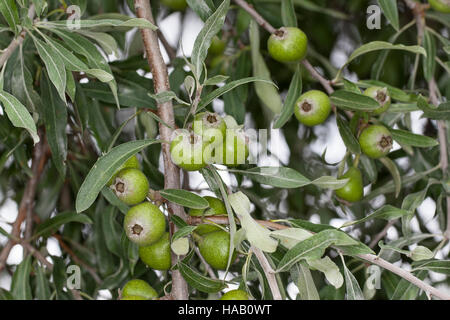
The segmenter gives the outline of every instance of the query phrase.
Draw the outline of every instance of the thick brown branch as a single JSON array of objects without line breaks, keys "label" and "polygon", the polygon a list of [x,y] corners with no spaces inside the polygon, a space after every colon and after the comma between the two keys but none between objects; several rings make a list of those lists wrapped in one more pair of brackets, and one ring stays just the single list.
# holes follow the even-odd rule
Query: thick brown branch
[{"label": "thick brown branch", "polygon": [[[162,57],[158,41],[158,37],[156,32],[148,29],[141,29],[141,32],[148,61],[153,76],[154,88],[156,94],[170,90],[167,68]],[[168,143],[163,143],[162,148],[164,163],[164,168],[165,188],[180,189],[180,171],[171,160],[170,147]],[[188,292],[187,285],[179,270],[172,270],[172,294],[176,300],[184,300],[188,299]],[[175,127],[175,123],[172,102],[167,102],[158,104],[158,114],[161,119],[172,127]],[[153,17],[149,0],[134,0],[137,17],[146,19],[152,23],[154,23]],[[171,141],[172,130],[168,127],[159,123],[159,130],[161,139],[167,141]],[[173,203],[168,203],[169,211],[185,220],[186,216],[183,208]],[[172,254],[172,263],[176,263],[178,258]]]}]

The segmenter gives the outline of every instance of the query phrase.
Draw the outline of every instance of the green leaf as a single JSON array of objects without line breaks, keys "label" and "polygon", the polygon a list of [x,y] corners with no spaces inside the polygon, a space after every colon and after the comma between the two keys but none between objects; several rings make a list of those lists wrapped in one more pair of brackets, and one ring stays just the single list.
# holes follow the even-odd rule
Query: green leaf
[{"label": "green leaf", "polygon": [[340,271],[338,266],[327,256],[325,258],[319,259],[307,260],[307,264],[314,270],[318,270],[324,274],[329,283],[333,285],[335,288],[339,288],[344,284],[344,279]]},{"label": "green leaf", "polygon": [[384,205],[384,206],[376,210],[370,214],[361,219],[345,223],[339,228],[347,227],[352,225],[359,224],[372,219],[378,218],[388,220],[397,219],[409,213],[406,210],[397,208],[393,206],[389,205]]},{"label": "green leaf", "polygon": [[212,0],[186,0],[187,3],[192,10],[204,21],[206,21],[213,13],[214,7],[214,3],[213,5]]},{"label": "green leaf", "polygon": [[89,172],[78,192],[76,200],[76,211],[81,212],[89,208],[95,200],[101,190],[106,184],[120,166],[126,162],[129,158],[149,145],[161,142],[157,140],[150,139],[148,140],[143,140],[131,141],[112,148],[111,151],[99,158]]},{"label": "green leaf", "polygon": [[320,296],[314,283],[314,280],[311,274],[311,272],[307,265],[303,262],[299,262],[292,267],[290,271],[291,276],[293,281],[299,290],[299,295],[301,300],[320,300]]},{"label": "green leaf", "polygon": [[[126,27],[130,28],[137,27],[142,29],[146,29],[157,30],[158,28],[146,19],[142,18],[132,18],[124,21],[116,19],[109,19],[87,20],[79,20],[79,28],[86,28],[111,27]],[[39,27],[56,28],[61,28],[66,29],[72,26],[73,22],[69,20],[63,20],[59,21],[41,21],[35,24]]]},{"label": "green leaf", "polygon": [[311,183],[321,188],[325,188],[329,189],[334,190],[341,188],[347,184],[349,180],[349,179],[336,178],[332,176],[322,176],[312,181]]},{"label": "green leaf", "polygon": [[118,208],[123,214],[127,213],[130,207],[127,205],[117,197],[113,191],[108,187],[106,186],[102,188],[101,192],[103,197],[112,205]]},{"label": "green leaf", "polygon": [[19,14],[18,10],[16,6],[15,0],[2,0],[0,3],[0,11],[8,24],[14,32],[17,35],[19,31],[18,25],[20,24],[19,18]]},{"label": "green leaf", "polygon": [[323,6],[316,4],[316,3],[309,0],[292,0],[295,6],[299,6],[305,9],[310,11],[319,13],[324,14],[337,19],[348,19],[349,17],[344,13],[334,9],[329,8],[328,6]]},{"label": "green leaf", "polygon": [[103,32],[93,32],[85,30],[78,30],[79,33],[96,41],[101,47],[105,52],[108,55],[113,55],[113,54],[117,56],[119,55],[118,46],[117,42],[114,37],[113,37],[107,33]]},{"label": "green leaf", "polygon": [[393,28],[397,31],[399,31],[399,18],[397,4],[397,0],[378,0],[378,2],[383,11],[384,14],[386,18],[391,24]]},{"label": "green leaf", "polygon": [[202,75],[203,69],[203,64],[213,37],[221,30],[224,23],[227,12],[230,4],[230,0],[224,0],[217,9],[206,21],[202,29],[195,40],[191,56],[191,62],[195,69],[193,71],[198,81]]},{"label": "green leaf", "polygon": [[59,95],[49,81],[47,73],[43,72],[41,83],[42,98],[45,102],[42,107],[43,111],[42,118],[45,124],[47,140],[51,151],[53,162],[61,177],[65,177],[66,171],[66,163],[68,145],[66,131],[68,114],[66,104],[61,100]]},{"label": "green leaf", "polygon": [[284,125],[290,118],[294,112],[295,108],[295,104],[302,92],[302,81],[301,66],[302,65],[298,64],[295,72],[290,84],[286,98],[284,102],[283,108],[273,127],[274,129],[278,129],[284,126]]},{"label": "green leaf", "polygon": [[343,257],[341,255],[341,257],[343,261],[344,274],[346,286],[346,296],[347,300],[365,300],[363,293],[358,283],[358,282],[354,276],[350,271],[345,264]]},{"label": "green leaf", "polygon": [[389,171],[392,177],[393,177],[395,188],[395,197],[399,197],[398,196],[401,190],[402,184],[402,180],[397,166],[394,161],[387,157],[383,157],[379,159]]},{"label": "green leaf", "polygon": [[175,203],[185,207],[196,209],[204,209],[209,206],[208,202],[202,197],[186,190],[180,189],[165,189],[163,190],[159,190],[160,195],[167,200],[173,203]]},{"label": "green leaf", "polygon": [[207,106],[216,99],[226,93],[241,85],[251,82],[264,82],[272,85],[275,86],[275,84],[270,80],[263,79],[255,77],[248,77],[242,79],[236,80],[228,83],[221,87],[216,89],[202,98],[197,109],[199,111],[206,107]]},{"label": "green leaf", "polygon": [[226,287],[223,281],[218,280],[214,280],[204,276],[184,262],[178,262],[178,267],[183,277],[190,286],[202,292],[211,293],[215,293],[220,291]]},{"label": "green leaf", "polygon": [[212,85],[210,86],[215,85],[225,82],[229,77],[230,76],[218,75],[217,75],[211,78],[208,78],[204,83],[205,86]]},{"label": "green leaf", "polygon": [[434,37],[429,31],[425,30],[423,36],[423,48],[424,46],[426,52],[426,56],[423,57],[423,66],[424,76],[427,81],[430,81],[433,77],[435,72],[436,62],[435,60],[436,56],[436,43]]},{"label": "green leaf", "polygon": [[291,249],[301,241],[305,240],[313,235],[313,233],[304,229],[300,228],[288,228],[284,229],[272,231],[270,235],[275,238],[280,240],[280,244],[281,244],[288,249]]},{"label": "green leaf", "polygon": [[286,27],[297,27],[297,21],[295,9],[292,0],[281,0],[281,13],[283,24]]},{"label": "green leaf", "polygon": [[420,46],[415,45],[411,46],[406,46],[402,44],[393,44],[388,42],[382,41],[374,41],[363,45],[356,49],[350,56],[347,61],[339,70],[334,80],[338,80],[340,77],[342,72],[347,65],[360,56],[370,52],[381,50],[401,50],[414,53],[419,54],[426,56],[426,52],[424,48]]},{"label": "green leaf", "polygon": [[[104,70],[112,75],[112,71],[107,62],[94,44],[84,37],[76,33],[52,28],[51,31],[57,34],[71,50],[86,57],[88,61],[88,65],[92,68]],[[117,89],[117,84],[115,80],[108,82],[108,84],[113,94],[113,98],[119,108],[119,103]]]},{"label": "green leaf", "polygon": [[35,275],[36,286],[35,289],[35,295],[38,300],[49,300],[51,295],[50,288],[50,284],[48,279],[45,273],[45,269],[41,266],[37,265],[35,269],[36,270]]},{"label": "green leaf", "polygon": [[66,69],[63,67],[64,63],[59,54],[53,47],[42,41],[34,37],[33,39],[39,55],[43,61],[45,63],[49,78],[56,88],[59,95],[61,99],[64,103],[67,103],[65,94],[66,82]]},{"label": "green leaf", "polygon": [[379,108],[378,102],[370,97],[350,91],[343,90],[339,90],[332,93],[330,97],[331,102],[341,109],[353,111],[364,111],[369,112]]},{"label": "green leaf", "polygon": [[438,143],[435,139],[425,136],[417,134],[412,133],[408,131],[395,129],[390,129],[390,131],[394,140],[403,145],[407,145],[415,147],[432,147],[438,145]]},{"label": "green leaf", "polygon": [[326,248],[333,244],[345,246],[358,244],[358,242],[354,240],[344,233],[335,229],[328,229],[320,232],[300,242],[288,251],[283,257],[279,263],[276,271],[281,272],[287,270],[294,264],[303,259],[316,259],[321,258],[324,253]]},{"label": "green leaf", "polygon": [[307,185],[312,182],[295,170],[287,167],[256,167],[248,170],[244,170],[228,169],[229,173],[230,172],[240,173],[247,176],[251,179],[259,183],[269,185],[280,188],[296,188],[301,187]]},{"label": "green leaf", "polygon": [[417,107],[424,112],[424,116],[431,119],[440,120],[450,120],[450,102],[443,103],[438,106],[439,107],[430,106],[424,97],[420,95],[418,98],[417,103]]},{"label": "green leaf", "polygon": [[[393,300],[415,300],[420,289],[417,287],[412,283],[405,279],[401,279],[398,283],[393,294],[390,299]],[[424,280],[427,274],[427,272],[425,271],[421,271],[414,275],[421,280]]]},{"label": "green leaf", "polygon": [[[24,61],[23,49],[21,46],[20,50],[20,54],[18,64],[14,69],[11,81],[11,94],[17,98],[21,103],[27,107],[29,111],[35,113],[40,109],[42,105],[41,98],[38,94],[34,89],[33,84],[33,79],[30,71],[26,65]],[[4,67],[2,70],[2,75],[6,68]]]},{"label": "green leaf", "polygon": [[361,149],[358,141],[351,130],[349,125],[347,121],[340,116],[338,115],[337,114],[336,119],[337,125],[342,139],[345,145],[348,149],[348,150],[354,154],[361,154]]},{"label": "green leaf", "polygon": [[11,285],[11,292],[16,300],[32,300],[32,295],[30,281],[31,263],[32,255],[28,255],[18,266],[13,275]]},{"label": "green leaf", "polygon": [[[271,80],[271,75],[269,70],[260,51],[260,47],[259,46],[260,42],[259,31],[258,26],[253,19],[250,24],[250,37],[252,58],[253,70],[253,75],[258,78],[264,79],[268,81]],[[276,114],[280,113],[282,109],[282,103],[281,98],[276,88],[270,84],[261,82],[255,82],[255,88],[257,95],[262,103],[271,111]]]},{"label": "green leaf", "polygon": [[228,196],[228,200],[234,211],[239,218],[242,227],[245,231],[245,236],[252,246],[254,246],[265,252],[269,252],[270,253],[275,252],[278,242],[270,237],[271,232],[266,228],[258,223],[251,217],[250,212],[250,202],[247,196],[245,196],[242,192],[238,192]]},{"label": "green leaf", "polygon": [[64,212],[58,214],[52,218],[49,219],[38,225],[36,232],[33,236],[33,238],[37,238],[41,236],[46,237],[50,236],[54,232],[60,227],[65,224],[72,222],[77,222],[85,224],[92,224],[93,222],[89,217],[83,214],[78,214],[74,212]]},{"label": "green leaf", "polygon": [[187,236],[191,234],[197,227],[198,226],[193,226],[185,225],[187,226],[182,227],[173,234],[172,238],[172,242],[176,240]]},{"label": "green leaf", "polygon": [[0,100],[8,117],[14,126],[24,128],[29,132],[32,137],[35,145],[40,141],[39,135],[38,137],[36,126],[31,116],[26,107],[21,104],[19,100],[10,94],[4,91],[0,90]]},{"label": "green leaf", "polygon": [[429,260],[427,261],[413,262],[412,267],[414,271],[419,270],[425,270],[443,274],[450,275],[450,260]]}]

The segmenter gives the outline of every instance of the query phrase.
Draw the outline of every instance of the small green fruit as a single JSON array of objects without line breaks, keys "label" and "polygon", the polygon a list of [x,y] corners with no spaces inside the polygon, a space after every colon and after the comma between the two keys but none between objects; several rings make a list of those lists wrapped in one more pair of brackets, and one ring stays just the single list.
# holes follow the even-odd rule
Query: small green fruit
[{"label": "small green fruit", "polygon": [[202,224],[199,224],[195,230],[194,232],[199,235],[202,236],[208,233],[222,230],[221,228],[215,225],[214,225],[206,223]]},{"label": "small green fruit", "polygon": [[385,127],[381,125],[371,125],[362,131],[359,138],[359,142],[361,146],[362,151],[368,156],[375,159],[385,156],[389,153],[393,146],[393,141],[392,136],[389,130]]},{"label": "small green fruit", "polygon": [[122,297],[121,300],[150,300],[142,296],[124,296],[126,297]]},{"label": "small green fruit", "polygon": [[245,164],[247,159],[249,155],[249,149],[248,145],[247,138],[242,130],[228,129],[226,134],[226,138],[223,144],[214,149],[213,154],[213,160],[218,164],[224,164],[227,166],[232,167],[237,166],[241,164]]},{"label": "small green fruit", "polygon": [[208,50],[208,54],[211,56],[218,56],[222,54],[225,50],[226,46],[226,42],[218,37],[219,36],[214,36],[212,39],[211,44]]},{"label": "small green fruit", "polygon": [[349,180],[345,186],[335,191],[337,196],[342,199],[351,202],[355,202],[361,200],[363,196],[363,182],[362,175],[359,169],[355,167],[350,167],[347,172],[339,178],[344,179],[349,178]]},{"label": "small green fruit", "polygon": [[228,233],[222,230],[208,233],[204,235],[199,239],[198,246],[201,254],[207,263],[212,267],[219,270],[226,270],[229,255],[230,237]]},{"label": "small green fruit", "polygon": [[295,115],[299,122],[300,122],[307,126],[314,126],[323,123],[327,118],[331,110],[331,106],[329,98],[326,94],[321,91],[315,90],[311,90],[301,95],[296,102],[294,111]]},{"label": "small green fruit", "polygon": [[429,3],[432,8],[437,11],[444,13],[450,13],[450,1],[448,0],[428,0]]},{"label": "small green fruit", "polygon": [[282,27],[270,36],[268,40],[268,50],[270,55],[276,60],[280,62],[293,62],[301,60],[305,57],[307,50],[307,44],[308,40],[306,34],[301,30],[297,28],[293,27]]},{"label": "small green fruit", "polygon": [[249,296],[248,295],[245,291],[238,289],[235,290],[231,290],[227,292],[222,296],[220,300],[249,300]]},{"label": "small green fruit", "polygon": [[225,140],[227,126],[223,118],[216,113],[208,112],[203,112],[196,115],[193,122],[192,126],[193,132],[202,137],[204,142],[210,143],[221,144]]},{"label": "small green fruit", "polygon": [[227,215],[226,207],[225,206],[223,201],[215,197],[207,196],[206,196],[202,198],[208,201],[209,207],[205,209],[190,209],[188,213],[192,216],[201,216],[222,215]]},{"label": "small green fruit", "polygon": [[140,170],[133,168],[125,168],[120,171],[115,178],[114,183],[110,187],[119,199],[128,205],[134,205],[144,201],[148,193],[149,189],[149,183],[145,175]]},{"label": "small green fruit", "polygon": [[186,9],[187,5],[187,4],[186,0],[160,0],[162,4],[173,10],[182,11]]},{"label": "small green fruit", "polygon": [[210,161],[211,154],[205,151],[207,144],[203,142],[202,137],[192,132],[192,133],[185,130],[179,130],[175,133],[175,137],[171,143],[170,148],[172,160],[176,165],[188,171],[194,171],[199,170],[205,167]]},{"label": "small green fruit", "polygon": [[139,247],[139,256],[142,261],[148,266],[153,269],[158,270],[168,270],[171,266],[171,258],[169,233],[167,231],[158,241],[154,243],[149,246],[143,246]]},{"label": "small green fruit", "polygon": [[166,225],[165,216],[156,205],[148,202],[144,202],[129,209],[124,219],[124,229],[127,236],[130,240],[141,246],[147,246],[153,244],[161,238],[165,231]]},{"label": "small green fruit", "polygon": [[111,178],[108,183],[108,185],[110,185],[114,183],[115,178],[119,172],[123,169],[128,168],[132,168],[139,169],[140,167],[140,165],[138,159],[136,155],[131,156],[126,162],[119,167]]},{"label": "small green fruit", "polygon": [[378,115],[386,111],[389,107],[391,103],[391,98],[389,95],[387,88],[378,87],[374,86],[375,87],[371,87],[367,88],[364,92],[364,95],[368,96],[374,99],[380,104],[379,108],[373,111],[374,115]]},{"label": "small green fruit", "polygon": [[[123,288],[122,293],[123,300],[125,297],[141,297],[147,300],[153,299],[158,297],[158,295],[156,291],[146,282],[142,280],[138,279],[135,279],[128,281]],[[144,299],[124,299],[126,300],[142,300]]]}]

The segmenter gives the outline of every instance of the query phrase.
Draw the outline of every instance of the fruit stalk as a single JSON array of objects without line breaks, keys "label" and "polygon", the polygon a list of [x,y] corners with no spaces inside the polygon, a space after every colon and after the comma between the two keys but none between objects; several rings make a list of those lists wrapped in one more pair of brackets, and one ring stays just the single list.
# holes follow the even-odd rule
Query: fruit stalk
[{"label": "fruit stalk", "polygon": [[[141,29],[141,33],[148,61],[153,77],[155,94],[170,90],[167,67],[164,62],[159,46],[157,32],[147,29]],[[180,171],[171,160],[170,151],[170,145],[166,143],[162,143],[162,148],[164,163],[164,174],[165,188],[179,189],[181,184],[180,181]],[[180,300],[188,300],[188,290],[186,282],[178,270],[172,270],[172,294],[175,299]],[[172,101],[162,103],[158,103],[158,114],[161,119],[171,127],[175,127],[175,122]],[[153,16],[151,10],[150,1],[142,0],[134,0],[137,17],[146,19],[154,24]],[[171,141],[172,129],[159,123],[159,130],[162,141]],[[185,220],[186,215],[182,207],[172,203],[168,203],[169,211]],[[177,263],[177,257],[172,254],[172,263]]]}]

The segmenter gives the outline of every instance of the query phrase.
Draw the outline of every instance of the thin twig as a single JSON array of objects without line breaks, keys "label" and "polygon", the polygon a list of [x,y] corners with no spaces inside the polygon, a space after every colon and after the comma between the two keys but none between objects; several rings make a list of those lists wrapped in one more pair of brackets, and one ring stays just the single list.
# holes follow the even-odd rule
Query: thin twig
[{"label": "thin twig", "polygon": [[[31,169],[33,174],[27,183],[19,206],[17,218],[13,225],[11,236],[14,238],[20,238],[20,234],[22,222],[25,220],[29,212],[33,210],[33,207],[37,184],[44,167],[47,160],[46,143],[41,131],[40,142],[35,147],[32,162],[32,167]],[[14,242],[11,238],[4,247],[0,254],[0,272],[6,265],[6,261],[10,252],[14,245]]]},{"label": "thin twig", "polygon": [[254,253],[265,273],[269,286],[271,290],[272,294],[274,300],[282,300],[282,296],[279,289],[277,280],[274,271],[263,252],[258,248],[257,248],[253,246],[249,249]]},{"label": "thin twig", "polygon": [[[4,51],[3,53],[0,57],[0,69],[17,48],[20,44],[22,44],[26,35],[26,31],[24,29],[19,35],[18,37],[14,39]],[[32,21],[35,15],[35,5],[31,4],[28,11],[28,16]]]},{"label": "thin twig", "polygon": [[[277,30],[267,21],[250,5],[246,1],[242,0],[234,0],[238,5],[253,17],[258,24],[272,34]],[[312,65],[305,59],[301,62],[313,78],[320,82],[320,83],[324,88],[328,94],[335,92],[331,85],[331,82],[318,73]]]},{"label": "thin twig", "polygon": [[[153,76],[154,84],[154,89],[156,94],[170,90],[167,67],[162,57],[158,41],[158,37],[156,32],[149,29],[141,29],[141,33],[149,65]],[[181,184],[180,179],[180,171],[171,160],[170,147],[168,143],[163,143],[162,148],[164,164],[165,189],[179,189]],[[179,270],[172,270],[172,294],[176,300],[184,300],[188,299],[188,291],[187,284]],[[171,127],[175,127],[175,122],[172,101],[161,103],[158,104],[158,113],[163,122],[168,123]],[[154,24],[153,15],[151,11],[150,1],[144,0],[134,0],[137,17],[146,19]],[[162,141],[170,141],[172,137],[172,129],[159,123],[159,130]],[[185,220],[186,215],[182,207],[173,203],[168,203],[169,211]],[[172,253],[172,264],[177,263],[178,257]],[[176,230],[175,226],[171,229]]]},{"label": "thin twig", "polygon": [[[401,268],[396,266],[385,260],[380,258],[375,255],[369,254],[361,254],[356,256],[359,258],[379,266],[396,274],[420,288],[424,290],[428,294],[437,297],[443,300],[450,300],[450,296],[448,294],[441,292],[423,281],[419,279],[409,272]],[[193,218],[186,221],[190,224],[199,224],[209,220],[218,224],[228,224],[228,219],[226,216],[222,217],[218,216],[216,217],[212,216],[204,220],[198,217]],[[255,220],[260,224],[274,230],[280,230],[290,228],[289,226],[283,225],[271,221]]]},{"label": "thin twig", "polygon": [[249,4],[246,1],[242,0],[235,0],[233,1],[246,11],[254,18],[256,22],[264,28],[271,34],[275,33],[276,29],[268,22]]},{"label": "thin twig", "polygon": [[371,242],[370,241],[369,247],[372,249],[377,245],[379,241],[385,237],[389,229],[395,224],[396,220],[394,219],[395,220],[390,220],[386,225],[381,232],[376,235],[375,236]]},{"label": "thin twig", "polygon": [[214,272],[211,267],[206,261],[201,254],[197,246],[195,246],[195,252],[203,264],[205,268],[205,269],[209,275],[212,279],[217,279],[217,278]]}]

